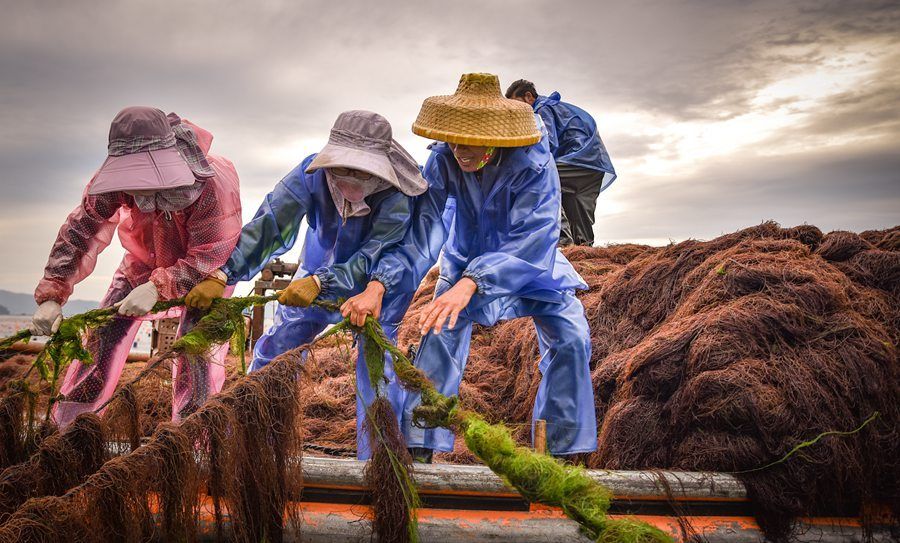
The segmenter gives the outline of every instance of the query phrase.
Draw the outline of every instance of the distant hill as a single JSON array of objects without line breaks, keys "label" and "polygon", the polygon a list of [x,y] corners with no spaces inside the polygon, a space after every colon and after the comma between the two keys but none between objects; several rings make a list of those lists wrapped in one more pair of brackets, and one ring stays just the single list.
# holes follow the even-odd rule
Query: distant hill
[{"label": "distant hill", "polygon": [[[32,294],[18,293],[0,289],[0,306],[4,306],[12,315],[31,315],[37,307]],[[64,315],[71,315],[79,313],[99,307],[99,302],[95,301],[78,300],[72,299],[65,304],[63,311]]]}]

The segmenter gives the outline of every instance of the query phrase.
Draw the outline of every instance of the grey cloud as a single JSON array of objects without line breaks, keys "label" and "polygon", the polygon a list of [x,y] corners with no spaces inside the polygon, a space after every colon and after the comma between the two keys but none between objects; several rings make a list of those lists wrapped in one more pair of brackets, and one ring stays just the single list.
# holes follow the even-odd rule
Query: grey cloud
[{"label": "grey cloud", "polygon": [[714,162],[692,174],[653,178],[637,175],[618,186],[614,185],[600,197],[614,197],[627,211],[603,219],[594,227],[599,240],[618,241],[633,239],[708,239],[723,233],[771,219],[788,226],[806,223],[816,225],[825,230],[844,229],[858,231],[900,224],[900,158],[894,146],[870,150],[846,149],[820,150],[787,157],[771,158],[750,156],[726,162]]},{"label": "grey cloud", "polygon": [[[4,242],[0,258],[14,258],[19,251],[36,270],[59,224],[77,200],[86,179],[104,157],[108,122],[120,107],[137,104],[155,105],[193,119],[216,134],[214,151],[233,159],[239,170],[245,195],[262,193],[313,149],[297,149],[298,156],[266,157],[267,152],[293,141],[314,141],[325,136],[335,116],[344,109],[365,108],[383,113],[393,123],[396,137],[422,160],[426,142],[408,132],[424,96],[452,93],[461,72],[490,71],[498,74],[504,87],[521,76],[533,80],[544,93],[554,90],[597,116],[605,140],[623,177],[610,189],[631,211],[604,226],[618,238],[708,236],[777,215],[824,222],[842,198],[855,210],[880,210],[894,199],[872,199],[878,187],[863,184],[856,193],[830,192],[807,198],[805,179],[832,178],[822,159],[803,155],[784,158],[780,171],[796,166],[791,178],[774,179],[771,168],[756,176],[747,173],[756,165],[744,153],[731,165],[707,164],[697,176],[671,176],[679,182],[657,186],[654,180],[619,164],[641,164],[644,158],[679,158],[664,125],[651,127],[662,135],[612,133],[601,121],[605,112],[642,112],[661,122],[726,120],[747,111],[754,96],[785,66],[815,66],[831,48],[864,40],[895,48],[899,10],[895,2],[665,1],[626,2],[462,1],[379,2],[279,1],[249,3],[236,1],[24,2],[0,0],[0,180],[2,216],[8,223],[26,219],[34,230],[17,232],[16,245]],[[775,150],[783,142],[850,134],[868,134],[872,142],[845,152],[879,164],[866,178],[895,180],[886,157],[868,155],[874,146],[897,142],[897,80],[897,59],[890,61],[870,85],[833,99],[825,110],[763,143]],[[258,202],[245,196],[244,204],[251,214]],[[794,212],[770,195],[795,204]],[[0,272],[0,288],[13,276]],[[889,221],[886,211],[871,215]],[[729,203],[737,195],[744,205]]]}]

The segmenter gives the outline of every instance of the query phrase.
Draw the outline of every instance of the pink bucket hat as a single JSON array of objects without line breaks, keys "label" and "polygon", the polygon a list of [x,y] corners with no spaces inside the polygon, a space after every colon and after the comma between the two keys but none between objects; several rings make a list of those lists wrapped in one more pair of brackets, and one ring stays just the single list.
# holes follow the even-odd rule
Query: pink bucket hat
[{"label": "pink bucket hat", "polygon": [[406,195],[415,196],[425,192],[427,185],[414,158],[392,138],[392,129],[390,123],[382,116],[373,112],[361,110],[342,112],[336,120],[330,134],[328,142],[307,167],[306,172],[310,173],[321,168],[342,167],[366,172],[388,182]]},{"label": "pink bucket hat", "polygon": [[156,108],[133,106],[121,110],[112,121],[109,134],[108,156],[88,188],[88,194],[98,194],[116,191],[159,191],[192,185],[196,180],[194,172],[176,147],[176,138],[165,113]]}]

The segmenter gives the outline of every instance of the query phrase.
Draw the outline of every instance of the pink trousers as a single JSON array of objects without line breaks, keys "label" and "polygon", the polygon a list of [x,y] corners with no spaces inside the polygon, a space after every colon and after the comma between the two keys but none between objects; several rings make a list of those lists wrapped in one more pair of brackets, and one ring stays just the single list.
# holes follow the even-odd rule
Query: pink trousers
[{"label": "pink trousers", "polygon": [[[92,365],[76,361],[70,364],[60,390],[65,399],[56,403],[53,410],[54,421],[62,428],[70,424],[79,414],[95,410],[111,398],[115,391],[139,327],[142,321],[181,316],[177,336],[179,337],[191,330],[202,316],[202,312],[178,308],[165,313],[151,314],[138,318],[119,316],[103,327],[86,333],[85,344],[94,359]],[[221,389],[225,379],[225,357],[229,349],[226,343],[194,361],[180,356],[173,361],[173,398],[172,419],[177,421],[190,414]],[[117,275],[100,306],[108,307],[123,299],[133,289],[125,278]],[[226,295],[230,295],[233,288],[229,288]]]}]

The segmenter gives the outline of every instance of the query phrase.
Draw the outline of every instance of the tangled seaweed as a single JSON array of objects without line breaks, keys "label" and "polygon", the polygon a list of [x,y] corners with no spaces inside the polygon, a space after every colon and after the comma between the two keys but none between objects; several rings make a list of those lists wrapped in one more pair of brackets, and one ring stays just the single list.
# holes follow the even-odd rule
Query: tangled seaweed
[{"label": "tangled seaweed", "polygon": [[[218,529],[221,534],[220,496],[225,498],[237,541],[283,541],[284,511],[300,487],[297,379],[303,367],[301,348],[285,353],[266,367],[206,404],[179,425],[167,423],[160,426],[150,441],[127,455],[112,459],[62,497],[70,499],[53,521],[90,541],[100,535],[130,542],[157,536],[169,540],[194,539],[199,495],[199,463],[208,466]],[[346,320],[323,335],[322,339],[348,329],[364,335],[370,366],[384,365],[384,352],[390,352],[399,379],[408,389],[421,391],[424,404],[442,424],[462,430],[478,456],[483,456],[490,467],[528,498],[559,507],[599,541],[611,541],[612,533],[636,542],[671,541],[661,530],[631,520],[611,521],[605,518],[610,493],[577,469],[524,448],[508,447],[514,442],[503,425],[489,425],[478,415],[459,409],[455,400],[439,394],[432,383],[387,339],[376,320],[369,317],[364,328],[353,327]],[[389,492],[375,500],[376,517],[373,527],[389,541],[416,541],[414,510],[418,502],[410,474],[411,462],[389,403],[382,397],[374,403],[369,424],[376,456],[367,474],[371,481],[382,481]],[[172,349],[197,356],[214,343],[228,342],[236,324],[227,315],[249,301],[236,299],[214,319],[200,321],[192,338],[187,333]],[[24,503],[0,529],[0,541],[39,538],[33,519],[48,512],[34,509],[47,497]],[[204,460],[195,462],[191,443],[205,443]],[[153,522],[153,505],[159,512],[160,522]],[[209,416],[214,409],[225,411],[217,416]],[[570,482],[560,486],[560,477]],[[378,369],[369,370],[377,378]]]},{"label": "tangled seaweed", "polygon": [[[289,499],[298,497],[302,483],[299,409],[297,380],[302,374],[302,353],[298,349],[273,361],[267,369],[246,377],[225,392],[219,394],[179,424],[163,423],[146,443],[130,453],[110,459],[82,481],[59,496],[34,497],[21,505],[0,527],[0,542],[26,541],[43,542],[65,541],[86,542],[163,540],[168,541],[195,541],[204,487],[214,502],[218,534],[224,536],[224,508],[228,510],[232,531],[230,539],[242,542],[283,541],[285,521],[297,522],[296,510]],[[74,431],[74,424],[61,435],[66,440]]]},{"label": "tangled seaweed", "polygon": [[[570,247],[562,250],[590,288],[579,293],[591,330],[592,356],[590,363],[599,429],[598,452],[585,457],[586,467],[597,469],[666,469],[728,472],[755,469],[781,459],[799,443],[824,432],[852,430],[877,410],[880,416],[853,436],[826,436],[778,465],[738,475],[749,491],[759,523],[772,541],[789,537],[793,519],[804,516],[854,514],[872,500],[885,501],[900,514],[900,412],[900,365],[896,354],[900,339],[900,227],[879,231],[825,234],[810,224],[787,229],[769,222],[706,241],[691,240],[658,248],[631,244],[603,247]],[[476,325],[459,399],[462,407],[482,414],[489,423],[505,422],[519,445],[530,443],[532,407],[539,383],[537,340],[530,319],[516,319],[488,328]],[[320,349],[309,395],[307,426],[310,441],[337,447],[353,447],[352,398],[344,395],[350,369],[337,349]],[[436,269],[423,283],[404,320],[413,324],[432,297],[437,278]],[[478,460],[460,438],[454,452],[438,455],[444,461],[472,463]],[[417,326],[403,325],[399,331],[401,348],[420,341]],[[438,425],[446,407],[419,414]]]},{"label": "tangled seaweed", "polygon": [[89,475],[97,471],[107,458],[104,432],[99,418],[93,414],[82,414],[77,417],[67,432],[54,434],[43,441],[37,452],[25,462],[11,466],[0,473],[0,518],[10,514],[28,499],[37,496],[51,496],[60,495],[70,488],[78,485]]},{"label": "tangled seaweed", "polygon": [[[588,467],[615,469],[676,469],[749,472],[740,475],[757,509],[758,521],[772,541],[788,537],[792,518],[854,508],[872,497],[898,496],[898,371],[896,346],[900,340],[900,228],[853,235],[823,234],[811,225],[786,229],[767,223],[706,242],[690,241],[659,248],[636,246],[566,249],[566,253],[591,288],[581,296],[592,331],[592,368],[600,426],[599,451],[587,458]],[[538,380],[536,343],[530,322],[511,321],[487,330],[477,326],[461,402],[431,392],[424,377],[411,366],[395,363],[396,373],[410,388],[423,390],[423,405],[416,415],[421,424],[453,426],[463,437],[453,458],[471,460],[471,450],[514,477],[508,480],[533,500],[560,500],[560,488],[580,490],[576,476],[559,477],[551,465],[516,459],[516,443],[527,440],[530,412]],[[42,540],[81,540],[81,533],[93,534],[83,516],[70,514],[73,507],[99,506],[93,476],[64,496],[29,499],[0,529],[0,541],[16,541],[26,526],[31,534],[62,533]],[[203,443],[197,469],[206,474],[218,469],[218,483],[207,482],[208,493],[222,496],[223,506],[231,510],[229,488],[238,477],[221,477],[236,472],[247,452],[235,447],[235,417],[224,412],[234,400],[216,397],[196,414],[195,425],[206,412],[206,426],[219,424],[216,432],[188,431],[195,443]],[[330,441],[337,445],[352,441],[352,370],[343,353],[332,360],[320,353],[317,370],[328,377],[309,394],[322,400],[308,411],[327,418]],[[590,494],[589,504],[559,505],[579,519],[587,532],[612,539],[625,528],[603,521],[602,493]],[[154,530],[151,516],[141,517],[142,503],[160,487],[127,480],[116,487],[138,498],[117,505],[139,513],[131,520],[145,532]],[[876,410],[882,414],[853,435],[826,436],[789,457],[803,437],[851,429]],[[405,320],[412,320],[427,300],[435,278],[423,288]],[[137,533],[136,528],[111,524],[109,533]],[[489,423],[508,420],[507,439]],[[401,340],[409,342],[416,330],[401,328]],[[302,365],[299,361],[284,364],[294,376]],[[532,476],[546,485],[529,487]],[[474,409],[486,417],[464,417]],[[224,410],[212,418],[204,409]]]},{"label": "tangled seaweed", "polygon": [[566,515],[577,522],[589,537],[601,543],[623,542],[630,543],[672,542],[671,536],[657,528],[634,519],[609,519],[606,515],[611,500],[611,492],[585,474],[582,468],[567,464],[546,454],[537,453],[530,449],[516,446],[508,429],[502,424],[489,424],[482,416],[459,407],[457,400],[440,394],[421,369],[417,368],[384,334],[378,322],[367,316],[366,341],[375,343],[391,354],[396,375],[406,389],[421,393],[421,406],[415,409],[413,415],[415,423],[428,426],[444,426],[462,434],[471,451],[493,471],[529,501],[560,507]]},{"label": "tangled seaweed", "polygon": [[418,541],[417,525],[415,511],[420,505],[418,494],[411,476],[412,468],[412,458],[407,449],[394,412],[389,401],[383,397],[377,397],[367,409],[365,427],[372,445],[372,458],[367,462],[364,474],[367,487],[372,489],[373,531],[378,536],[378,541],[404,543]]}]

